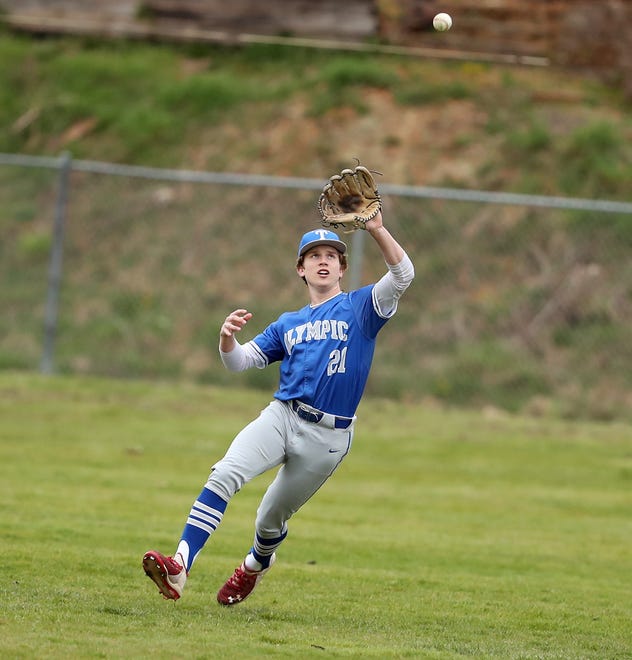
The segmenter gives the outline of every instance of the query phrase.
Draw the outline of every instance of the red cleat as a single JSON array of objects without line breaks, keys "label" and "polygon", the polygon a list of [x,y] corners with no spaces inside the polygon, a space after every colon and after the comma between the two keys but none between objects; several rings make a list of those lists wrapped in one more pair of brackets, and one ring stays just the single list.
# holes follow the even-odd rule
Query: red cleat
[{"label": "red cleat", "polygon": [[165,599],[169,599],[176,600],[180,598],[187,578],[187,573],[184,567],[176,560],[172,557],[163,555],[156,551],[148,551],[143,558],[142,565],[146,575],[157,585],[160,592]]},{"label": "red cleat", "polygon": [[228,606],[233,606],[243,601],[249,596],[263,576],[272,566],[276,557],[272,554],[270,564],[267,568],[257,572],[248,571],[245,567],[244,563],[236,569],[232,576],[227,581],[218,592],[217,596],[217,600],[221,605]]}]

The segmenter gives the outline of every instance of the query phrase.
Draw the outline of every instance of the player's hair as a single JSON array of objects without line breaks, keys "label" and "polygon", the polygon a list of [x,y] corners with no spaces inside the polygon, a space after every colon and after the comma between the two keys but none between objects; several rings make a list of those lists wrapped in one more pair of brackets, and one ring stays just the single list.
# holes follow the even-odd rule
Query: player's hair
[{"label": "player's hair", "polygon": [[[339,253],[339,262],[343,270],[346,271],[348,264],[346,255]],[[296,268],[302,267],[304,262],[304,255],[302,255],[297,258]],[[306,285],[307,284],[305,276],[301,277]]]}]

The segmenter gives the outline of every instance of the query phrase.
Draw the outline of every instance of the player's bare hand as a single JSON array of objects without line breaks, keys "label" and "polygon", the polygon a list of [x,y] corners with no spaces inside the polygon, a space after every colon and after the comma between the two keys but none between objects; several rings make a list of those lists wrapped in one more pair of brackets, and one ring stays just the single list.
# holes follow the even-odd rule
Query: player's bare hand
[{"label": "player's bare hand", "polygon": [[220,335],[224,337],[232,337],[237,332],[243,329],[243,328],[252,317],[252,314],[245,309],[237,309],[227,316],[220,330]]},{"label": "player's bare hand", "polygon": [[383,226],[383,220],[381,211],[376,214],[375,217],[367,221],[365,226],[367,231],[371,232],[378,229]]}]

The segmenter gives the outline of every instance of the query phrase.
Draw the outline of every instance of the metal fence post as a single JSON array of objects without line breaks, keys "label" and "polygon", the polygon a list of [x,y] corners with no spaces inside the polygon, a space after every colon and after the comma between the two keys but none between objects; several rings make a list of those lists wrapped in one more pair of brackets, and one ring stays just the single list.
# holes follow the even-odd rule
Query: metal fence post
[{"label": "metal fence post", "polygon": [[363,231],[354,231],[352,238],[351,250],[352,252],[349,267],[349,290],[354,290],[361,287],[362,267],[364,258],[365,242],[366,233]]},{"label": "metal fence post", "polygon": [[64,152],[61,156],[57,198],[56,201],[50,261],[44,324],[44,340],[43,351],[40,368],[41,372],[45,374],[52,374],[54,370],[54,352],[57,327],[59,294],[62,275],[64,229],[70,174],[72,167],[72,155],[68,152]]}]

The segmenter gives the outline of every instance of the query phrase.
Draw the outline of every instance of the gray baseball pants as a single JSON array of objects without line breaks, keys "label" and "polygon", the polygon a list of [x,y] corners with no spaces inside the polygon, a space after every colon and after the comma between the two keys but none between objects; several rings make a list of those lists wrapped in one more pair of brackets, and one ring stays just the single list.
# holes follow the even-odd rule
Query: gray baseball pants
[{"label": "gray baseball pants", "polygon": [[206,487],[215,492],[227,501],[250,480],[272,468],[281,465],[273,481],[265,492],[257,511],[255,530],[262,538],[275,538],[285,533],[287,521],[324,483],[335,470],[351,448],[354,424],[345,429],[334,428],[331,415],[327,415],[318,423],[307,421],[298,416],[288,403],[274,400],[235,437],[224,457],[213,466]]}]

